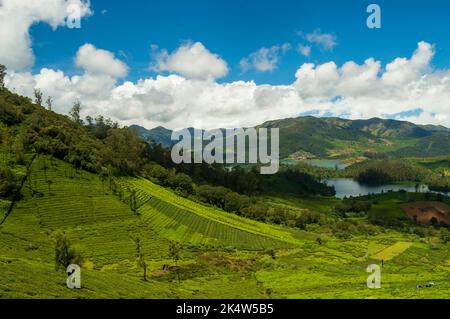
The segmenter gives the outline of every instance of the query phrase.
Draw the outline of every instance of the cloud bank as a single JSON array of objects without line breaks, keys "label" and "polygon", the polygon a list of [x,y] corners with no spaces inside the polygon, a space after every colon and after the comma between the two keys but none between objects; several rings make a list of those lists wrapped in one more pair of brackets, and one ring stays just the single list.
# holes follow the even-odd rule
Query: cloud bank
[{"label": "cloud bank", "polygon": [[[77,65],[84,70],[82,75],[69,77],[60,70],[42,69],[39,74],[21,73],[8,74],[7,86],[21,94],[32,96],[33,88],[40,88],[47,95],[54,96],[54,110],[66,114],[77,97],[83,102],[83,115],[105,114],[125,125],[138,124],[150,127],[161,125],[172,128],[180,128],[192,126],[206,128],[252,126],[268,120],[310,114],[321,116],[338,116],[350,118],[393,117],[418,123],[430,123],[450,126],[450,70],[434,70],[430,65],[435,52],[434,46],[425,42],[420,42],[411,57],[395,59],[384,67],[380,61],[370,58],[361,64],[350,61],[340,66],[330,62],[317,65],[310,63],[301,64],[295,75],[295,82],[286,86],[258,85],[251,81],[237,81],[229,83],[219,83],[210,80],[211,70],[206,66],[201,70],[206,70],[202,77],[198,73],[191,77],[173,74],[165,76],[160,75],[132,82],[117,83],[117,78],[123,75],[127,67],[112,54],[89,45],[81,47],[76,56]],[[89,55],[96,63],[95,69],[89,59],[80,58],[87,49],[93,52]],[[196,44],[201,52],[210,52],[201,44]],[[103,70],[103,62],[116,67]],[[181,52],[189,51],[190,46],[174,51]],[[407,111],[421,109],[418,115]]]}]

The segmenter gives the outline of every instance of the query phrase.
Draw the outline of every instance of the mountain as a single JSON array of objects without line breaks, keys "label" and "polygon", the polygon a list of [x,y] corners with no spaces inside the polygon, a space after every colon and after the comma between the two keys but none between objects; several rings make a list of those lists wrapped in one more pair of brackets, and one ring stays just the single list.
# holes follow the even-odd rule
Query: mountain
[{"label": "mountain", "polygon": [[172,131],[161,126],[154,128],[149,130],[141,126],[137,125],[131,125],[130,128],[134,130],[137,134],[139,136],[151,144],[160,144],[164,147],[168,147],[172,145],[171,136]]},{"label": "mountain", "polygon": [[[280,128],[280,156],[285,157],[295,154],[306,154],[313,157],[324,157],[353,158],[378,153],[398,157],[416,156],[423,157],[446,155],[450,154],[450,129],[442,126],[426,125],[417,125],[409,122],[387,119],[374,118],[366,120],[352,120],[337,118],[319,118],[311,116],[300,117],[269,121],[255,127],[258,128]],[[167,148],[175,144],[170,138],[172,131],[161,127],[149,130],[139,126],[132,126],[140,136],[149,142],[159,144]]]}]

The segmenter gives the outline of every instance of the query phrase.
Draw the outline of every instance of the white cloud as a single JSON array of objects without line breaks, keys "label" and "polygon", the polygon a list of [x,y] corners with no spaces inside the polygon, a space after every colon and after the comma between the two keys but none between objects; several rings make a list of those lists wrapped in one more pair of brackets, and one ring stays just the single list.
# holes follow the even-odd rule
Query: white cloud
[{"label": "white cloud", "polygon": [[311,46],[299,44],[297,48],[297,51],[301,54],[306,57],[309,57],[311,53]]},{"label": "white cloud", "polygon": [[346,115],[351,118],[364,118],[389,115],[405,112],[419,108],[424,110],[423,114],[413,117],[404,116],[400,119],[413,120],[417,123],[423,123],[425,119],[430,123],[439,124],[450,126],[449,119],[450,111],[448,107],[450,103],[450,70],[433,70],[430,64],[434,53],[433,46],[425,42],[420,42],[417,49],[410,58],[397,58],[386,66],[385,70],[382,70],[381,63],[372,58],[366,60],[364,64],[359,65],[351,61],[339,68],[332,62],[316,66],[312,64],[304,64],[297,72],[295,86],[299,91],[306,104],[318,103],[317,109],[331,112],[336,115]]},{"label": "white cloud", "polygon": [[32,25],[39,22],[43,22],[48,24],[55,29],[65,24],[65,18],[69,15],[67,9],[69,5],[79,5],[82,18],[91,14],[89,1],[83,0],[41,0],[37,1],[21,0],[0,0],[0,63],[5,65],[11,70],[21,71],[31,67],[34,63],[34,55],[31,47],[32,41],[30,37],[29,30]]},{"label": "white cloud", "polygon": [[[421,42],[410,58],[399,58],[385,65],[371,57],[361,64],[349,61],[340,66],[333,61],[318,65],[307,63],[298,68],[295,83],[282,86],[258,85],[251,81],[238,81],[230,83],[219,83],[207,80],[191,79],[178,75],[158,76],[118,85],[115,78],[109,75],[87,72],[80,76],[67,76],[62,71],[43,69],[39,74],[21,73],[10,73],[7,77],[7,86],[24,95],[32,96],[34,87],[40,87],[45,94],[54,96],[54,110],[66,114],[75,99],[79,98],[83,104],[83,115],[105,114],[125,125],[138,124],[149,127],[161,125],[171,128],[180,128],[192,126],[207,128],[253,126],[268,120],[297,116],[306,112],[312,112],[320,116],[340,116],[354,119],[359,118],[384,117],[391,115],[397,118],[423,124],[430,123],[450,126],[450,70],[435,70],[430,66],[435,49],[427,43]],[[420,114],[411,115],[410,110],[423,109]]]},{"label": "white cloud", "polygon": [[317,45],[322,49],[328,51],[332,50],[337,44],[337,39],[335,35],[330,33],[322,33],[320,29],[316,29],[311,33],[306,34],[305,39],[310,42]]},{"label": "white cloud", "polygon": [[224,77],[228,74],[228,68],[227,63],[216,54],[211,53],[201,42],[187,42],[182,45],[176,50],[170,54],[164,49],[158,52],[158,47],[154,45],[151,47],[156,57],[155,63],[151,68],[156,71],[167,71],[176,73],[189,78],[205,80],[212,80]]},{"label": "white cloud", "polygon": [[242,59],[240,62],[241,69],[245,72],[251,69],[261,72],[268,72],[272,71],[276,69],[279,63],[280,55],[285,53],[292,48],[289,43],[286,43],[282,45],[275,45],[269,48],[264,47],[252,53],[247,57]]},{"label": "white cloud", "polygon": [[120,78],[126,76],[128,71],[128,67],[121,61],[115,58],[114,54],[110,52],[105,50],[99,49],[90,44],[84,44],[78,51],[75,60],[76,65],[81,68],[91,73],[109,75],[113,77]]},{"label": "white cloud", "polygon": [[393,61],[386,66],[386,72],[383,76],[383,81],[388,84],[397,85],[401,83],[407,83],[428,71],[430,67],[430,62],[434,55],[434,51],[433,46],[428,43],[421,41],[423,42],[419,42],[417,50],[414,53],[411,59],[402,58],[398,58]]}]

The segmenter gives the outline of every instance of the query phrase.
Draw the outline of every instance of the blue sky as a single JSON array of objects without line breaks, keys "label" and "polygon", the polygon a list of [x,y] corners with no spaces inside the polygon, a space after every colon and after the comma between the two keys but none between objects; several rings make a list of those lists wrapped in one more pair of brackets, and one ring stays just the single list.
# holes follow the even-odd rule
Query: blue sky
[{"label": "blue sky", "polygon": [[[450,127],[450,2],[441,0],[404,1],[400,0],[274,0],[198,0],[194,1],[130,0],[126,2],[105,0],[54,0],[26,1],[0,0],[0,62],[9,68],[6,86],[19,94],[32,97],[36,88],[53,98],[55,111],[66,115],[76,99],[82,101],[82,116],[104,114],[124,125],[138,124],[146,127],[163,126],[170,128],[194,127],[205,128],[253,126],[271,120],[308,114],[359,119],[378,117],[399,119],[421,124],[436,124]],[[368,29],[366,22],[368,17],[367,8],[373,2],[381,7],[381,29]],[[66,26],[67,7],[74,4],[82,11],[81,29],[71,29]]]},{"label": "blue sky", "polygon": [[[361,63],[369,56],[386,63],[397,57],[409,57],[419,41],[423,40],[437,45],[433,65],[439,68],[450,67],[449,18],[450,2],[437,0],[417,1],[312,0],[308,1],[288,0],[271,1],[203,0],[189,1],[135,0],[126,2],[105,0],[92,0],[90,5],[95,14],[82,21],[82,28],[78,30],[62,28],[53,31],[48,24],[40,23],[33,26],[30,31],[34,42],[33,48],[36,58],[35,71],[45,66],[64,70],[68,74],[78,73],[73,64],[73,57],[78,48],[85,43],[93,43],[98,47],[116,53],[122,52],[127,56],[119,55],[130,67],[129,80],[155,75],[148,68],[151,56],[150,45],[155,44],[172,52],[185,40],[200,41],[212,52],[219,54],[229,65],[230,73],[219,81],[253,80],[257,83],[288,84],[293,82],[296,69],[305,62],[321,63],[332,60],[339,65],[349,60]],[[239,65],[241,59],[260,48],[291,42],[294,49],[282,56],[276,69],[270,72],[242,71]],[[313,46],[310,57],[303,56],[295,51],[297,44],[307,42],[297,32],[309,33],[319,28],[324,33],[331,33],[336,37],[337,45],[329,52]],[[366,25],[366,6],[374,1],[382,8],[382,28],[378,30],[368,29]]]}]

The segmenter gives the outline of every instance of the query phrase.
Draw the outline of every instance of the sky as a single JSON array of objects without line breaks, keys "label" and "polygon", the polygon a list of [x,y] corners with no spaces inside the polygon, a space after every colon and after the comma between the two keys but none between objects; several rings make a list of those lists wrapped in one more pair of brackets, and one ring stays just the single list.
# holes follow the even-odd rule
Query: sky
[{"label": "sky", "polygon": [[[448,18],[450,2],[441,0],[413,1],[391,0],[387,1],[373,0],[287,0],[271,1],[203,0],[189,1],[131,0],[127,1],[85,0],[0,0],[0,63],[8,66],[7,87],[18,93],[32,97],[34,89],[38,88],[54,99],[54,111],[67,114],[76,99],[82,102],[83,115],[106,115],[125,125],[138,124],[149,128],[161,125],[169,128],[196,127],[206,128],[251,126],[270,120],[303,115],[336,116],[352,119],[378,117],[405,120],[420,124],[436,124],[450,127],[450,22]],[[381,9],[381,29],[369,29],[366,22],[368,17],[367,6],[375,2]],[[75,5],[81,15],[80,28],[70,28],[66,22]]]}]

